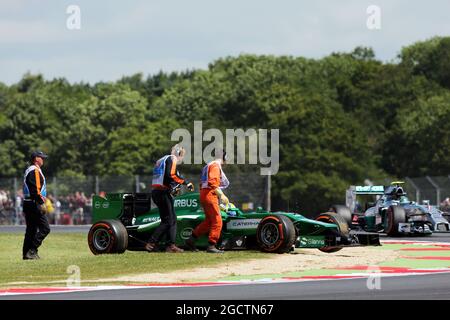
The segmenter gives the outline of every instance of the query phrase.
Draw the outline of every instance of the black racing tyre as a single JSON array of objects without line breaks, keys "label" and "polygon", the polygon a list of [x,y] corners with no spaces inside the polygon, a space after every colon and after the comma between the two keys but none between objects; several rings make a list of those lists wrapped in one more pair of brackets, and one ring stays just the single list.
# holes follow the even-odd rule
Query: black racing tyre
[{"label": "black racing tyre", "polygon": [[406,213],[403,207],[397,206],[390,206],[387,210],[386,208],[385,217],[386,221],[385,226],[386,224],[386,229],[385,231],[388,236],[397,236],[401,234],[398,230],[399,230],[399,223],[405,223],[406,221]]},{"label": "black racing tyre", "polygon": [[290,251],[296,240],[296,232],[294,224],[288,217],[281,215],[271,215],[263,218],[260,222],[257,229],[256,236],[259,249],[264,252],[273,253],[285,253]]},{"label": "black racing tyre", "polygon": [[329,211],[332,212],[336,213],[342,217],[346,222],[350,227],[352,224],[352,215],[350,210],[347,206],[343,205],[333,205],[330,209]]},{"label": "black racing tyre", "polygon": [[[322,213],[314,220],[334,224],[338,226],[338,231],[341,236],[348,237],[350,232],[348,223],[347,222],[341,215],[335,212],[329,212],[325,213]],[[342,248],[343,247],[327,246],[325,247],[319,248],[320,251],[327,253],[333,253],[341,250]]]},{"label": "black racing tyre", "polygon": [[128,246],[128,234],[126,229],[124,225],[118,220],[104,220],[93,224],[89,231],[88,236],[88,242],[90,250],[94,254],[99,254],[124,253]]}]

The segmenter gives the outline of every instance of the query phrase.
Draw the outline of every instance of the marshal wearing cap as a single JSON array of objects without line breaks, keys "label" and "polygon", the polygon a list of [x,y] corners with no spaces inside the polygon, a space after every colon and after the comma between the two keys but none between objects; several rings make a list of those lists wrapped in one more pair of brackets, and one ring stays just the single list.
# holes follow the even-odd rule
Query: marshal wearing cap
[{"label": "marshal wearing cap", "polygon": [[39,150],[35,151],[31,154],[30,160],[32,161],[37,157],[44,159],[48,158],[48,155],[43,152]]},{"label": "marshal wearing cap", "polygon": [[47,193],[46,186],[46,180],[41,168],[43,167],[44,161],[48,156],[43,152],[38,150],[31,153],[29,166],[24,173],[23,188],[24,202],[23,207],[26,223],[26,229],[23,247],[23,259],[39,259],[38,249],[50,231],[49,223],[46,215],[47,211],[46,202]]}]

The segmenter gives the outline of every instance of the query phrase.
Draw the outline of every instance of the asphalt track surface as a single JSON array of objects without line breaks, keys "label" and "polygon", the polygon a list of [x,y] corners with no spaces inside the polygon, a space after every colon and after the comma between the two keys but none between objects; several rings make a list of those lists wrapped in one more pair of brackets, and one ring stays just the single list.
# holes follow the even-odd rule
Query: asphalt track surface
[{"label": "asphalt track surface", "polygon": [[64,293],[50,294],[8,296],[0,297],[0,300],[131,300],[257,300],[392,300],[401,299],[406,300],[410,299],[417,300],[450,300],[450,274],[435,274],[433,275],[404,276],[380,278],[380,289],[369,290],[367,284],[367,279],[326,280],[289,283],[256,284],[244,285],[228,285],[207,287],[146,288]]},{"label": "asphalt track surface", "polygon": [[[110,290],[29,295],[1,296],[0,300],[97,300],[245,300],[357,300],[390,300],[401,299],[450,300],[450,273],[422,275],[384,277],[380,278],[380,289],[369,290],[367,284],[368,278],[351,279],[310,281],[266,284],[262,283],[200,287],[145,287],[136,289]],[[442,234],[437,233],[426,237],[410,237],[390,238],[382,235],[382,240],[406,240],[421,241],[450,242],[450,234]],[[90,226],[52,226],[52,232],[88,232]],[[0,226],[0,232],[24,232],[24,227],[18,226]]]}]

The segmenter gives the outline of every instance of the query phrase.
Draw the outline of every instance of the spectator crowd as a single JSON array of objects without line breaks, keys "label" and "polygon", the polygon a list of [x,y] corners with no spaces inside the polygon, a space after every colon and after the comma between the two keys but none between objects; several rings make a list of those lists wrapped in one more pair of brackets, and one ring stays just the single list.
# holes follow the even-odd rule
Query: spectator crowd
[{"label": "spectator crowd", "polygon": [[[84,192],[78,191],[74,193],[57,197],[51,194],[48,195],[45,203],[47,207],[49,224],[70,225],[91,224],[92,208],[92,200],[93,194],[86,196]],[[0,224],[25,224],[24,217],[22,210],[23,200],[23,194],[22,190],[17,190],[15,199],[9,190],[4,190],[0,189]]]}]

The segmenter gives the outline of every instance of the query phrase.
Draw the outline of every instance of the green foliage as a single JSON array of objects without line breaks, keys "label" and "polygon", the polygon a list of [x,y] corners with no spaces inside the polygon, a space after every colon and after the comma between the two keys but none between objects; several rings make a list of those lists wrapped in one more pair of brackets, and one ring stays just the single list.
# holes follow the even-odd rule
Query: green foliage
[{"label": "green foliage", "polygon": [[386,149],[384,151],[385,167],[388,172],[399,175],[413,176],[428,175],[447,175],[450,171],[450,163],[448,160],[448,150],[450,150],[450,131],[448,127],[450,122],[450,91],[445,93],[427,98],[421,98],[416,101],[410,106],[403,109],[404,112],[396,118],[396,125],[388,135],[388,141]]},{"label": "green foliage", "polygon": [[411,70],[413,74],[422,75],[426,76],[429,79],[436,81],[442,86],[450,90],[450,37],[436,37],[426,41],[416,43],[403,49],[400,55],[403,64]]},{"label": "green foliage", "polygon": [[[154,161],[167,152],[171,145],[170,134],[176,128],[192,128],[194,120],[203,120],[203,128],[233,129],[263,128],[280,130],[280,171],[274,178],[273,202],[276,208],[285,209],[288,202],[290,207],[312,212],[326,209],[329,204],[342,201],[342,194],[349,184],[384,178],[388,174],[400,177],[450,173],[446,152],[450,149],[449,124],[450,120],[450,37],[437,37],[403,48],[397,62],[385,63],[378,61],[372,48],[358,47],[351,53],[334,53],[321,59],[308,59],[300,57],[244,55],[219,59],[210,64],[208,70],[198,70],[167,74],[163,72],[144,78],[140,73],[123,78],[114,83],[70,84],[64,79],[45,80],[41,75],[26,74],[18,83],[9,87],[0,83],[0,145],[1,176],[21,175],[30,151],[39,147],[51,155],[46,168],[47,175],[61,175],[82,178],[87,175],[117,175],[150,174]],[[199,166],[185,166],[185,170],[198,175]]]}]

